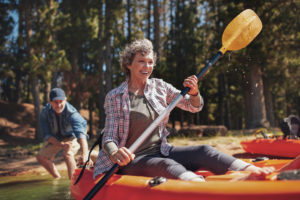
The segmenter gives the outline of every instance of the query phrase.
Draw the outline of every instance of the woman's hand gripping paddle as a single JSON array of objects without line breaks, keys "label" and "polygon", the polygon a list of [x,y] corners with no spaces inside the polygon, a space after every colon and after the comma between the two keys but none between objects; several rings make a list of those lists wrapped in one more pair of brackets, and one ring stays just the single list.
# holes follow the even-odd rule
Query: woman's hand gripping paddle
[{"label": "woman's hand gripping paddle", "polygon": [[[197,77],[199,81],[202,78],[210,67],[228,50],[239,50],[245,47],[258,35],[262,28],[262,24],[261,21],[254,11],[247,9],[234,18],[228,25],[223,33],[222,40],[222,47],[212,59],[203,67]],[[163,113],[156,118],[153,122],[142,134],[131,146],[129,150],[134,153],[139,146],[145,141],[152,132],[171,111],[184,96],[186,94],[189,92],[190,88],[186,87],[181,92],[169,105]],[[114,174],[118,167],[118,164],[114,164],[114,165],[103,177],[91,190],[85,197],[84,200],[88,200],[92,199],[97,192],[101,189],[110,177]]]}]

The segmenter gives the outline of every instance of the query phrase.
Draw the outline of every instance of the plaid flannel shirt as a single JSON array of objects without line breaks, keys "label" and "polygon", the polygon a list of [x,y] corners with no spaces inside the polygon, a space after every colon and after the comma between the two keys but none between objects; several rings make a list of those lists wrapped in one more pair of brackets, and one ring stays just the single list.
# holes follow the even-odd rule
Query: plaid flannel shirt
[{"label": "plaid flannel shirt", "polygon": [[[129,130],[130,114],[130,103],[128,91],[128,79],[118,87],[109,92],[106,97],[104,106],[106,115],[105,129],[102,142],[102,146],[106,143],[112,141],[120,148],[125,146]],[[144,91],[145,97],[156,112],[160,115],[165,110],[169,103],[179,95],[181,92],[169,84],[160,79],[151,78],[153,79],[148,79]],[[99,153],[95,166],[94,173],[94,177],[109,170],[114,164],[102,148]],[[168,114],[159,125],[159,133],[162,141],[161,148],[161,153],[168,157],[171,146],[167,141],[167,137],[169,133],[166,128],[169,116]],[[201,110],[203,106],[203,100],[201,96],[201,106],[195,107],[191,104],[189,95],[187,94],[176,106],[184,110],[192,112],[197,112]]]}]

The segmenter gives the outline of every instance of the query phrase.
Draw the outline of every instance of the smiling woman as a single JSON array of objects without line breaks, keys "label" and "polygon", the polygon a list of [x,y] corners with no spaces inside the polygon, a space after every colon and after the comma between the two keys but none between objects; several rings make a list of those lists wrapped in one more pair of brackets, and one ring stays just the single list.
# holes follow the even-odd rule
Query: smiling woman
[{"label": "smiling woman", "polygon": [[[127,80],[118,87],[108,93],[106,97],[105,104],[106,120],[103,138],[103,148],[99,153],[94,172],[94,178],[102,173],[112,169],[115,165],[121,166],[117,173],[129,175],[148,176],[163,176],[167,178],[196,181],[205,181],[203,177],[193,172],[200,167],[208,169],[217,174],[222,174],[231,169],[238,171],[247,169],[255,174],[267,174],[273,171],[273,169],[264,169],[256,167],[219,151],[208,145],[201,145],[181,147],[173,146],[167,142],[167,136],[170,134],[166,128],[168,121],[168,115],[165,115],[156,127],[152,129],[148,137],[142,140],[141,145],[136,145],[144,131],[163,115],[165,111],[181,92],[169,84],[160,79],[153,78],[149,78],[152,72],[156,62],[156,56],[151,42],[146,39],[141,39],[128,44],[120,54],[122,68],[127,76]],[[178,108],[191,112],[199,112],[203,106],[203,101],[198,88],[198,78],[194,75],[188,77],[183,81],[183,85],[187,90],[188,95],[183,96],[176,105]]]},{"label": "smiling woman", "polygon": [[[118,172],[127,174],[136,173],[140,175],[155,175],[156,173],[174,178],[193,179],[202,178],[181,167],[173,171],[164,170],[164,166],[160,172],[153,171],[153,166],[165,165],[160,162],[166,158],[171,151],[171,145],[167,142],[166,138],[169,133],[166,128],[168,117],[154,130],[149,138],[138,148],[133,152],[128,149],[140,136],[143,132],[164,110],[168,105],[180,92],[176,88],[160,79],[150,78],[154,67],[156,63],[156,55],[153,49],[152,43],[147,39],[141,39],[128,44],[120,54],[122,68],[128,78],[122,85],[108,93],[105,104],[106,116],[107,115],[104,136],[104,149],[100,153],[96,165],[95,176],[110,169],[113,164],[116,163],[121,166],[127,166]],[[183,85],[190,88],[189,95],[186,95],[178,105],[179,108],[192,112],[197,112],[201,110],[203,105],[203,100],[200,95],[197,83],[198,78],[194,75],[184,79]],[[166,165],[177,165],[174,159],[170,158]],[[143,160],[147,156],[147,161]],[[141,164],[145,167],[140,168]],[[136,170],[139,168],[143,170]]]}]

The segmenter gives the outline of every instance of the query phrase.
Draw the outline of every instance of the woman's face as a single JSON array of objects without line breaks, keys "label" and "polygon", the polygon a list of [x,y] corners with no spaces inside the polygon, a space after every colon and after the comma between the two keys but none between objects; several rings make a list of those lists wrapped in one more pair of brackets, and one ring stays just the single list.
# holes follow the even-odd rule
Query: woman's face
[{"label": "woman's face", "polygon": [[131,65],[127,66],[130,71],[130,77],[131,81],[144,82],[149,78],[152,73],[154,65],[153,57],[153,53],[152,52],[143,56],[141,53],[137,53],[134,58]]}]

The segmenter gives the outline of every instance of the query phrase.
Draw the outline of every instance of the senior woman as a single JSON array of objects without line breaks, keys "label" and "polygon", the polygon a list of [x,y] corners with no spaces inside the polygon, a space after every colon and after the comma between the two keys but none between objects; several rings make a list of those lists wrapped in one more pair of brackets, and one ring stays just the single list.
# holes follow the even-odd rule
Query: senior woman
[{"label": "senior woman", "polygon": [[[143,132],[165,109],[168,105],[181,92],[161,79],[149,78],[156,63],[156,55],[153,49],[152,43],[147,39],[141,39],[128,44],[120,54],[120,58],[122,69],[127,76],[127,80],[107,94],[104,104],[106,115],[105,129],[102,142],[103,148],[99,153],[95,166],[94,173],[94,177],[107,171],[116,163],[121,167],[117,173],[123,174],[147,176],[162,176],[168,178],[198,181],[204,181],[203,177],[195,174],[194,171],[200,168],[205,168],[216,174],[222,174],[229,170],[249,170],[255,172],[255,174],[268,174],[273,170],[269,168],[264,169],[256,167],[233,157],[218,151],[213,147],[206,145],[178,147],[170,145],[167,141],[167,137],[169,133],[166,127],[168,120],[168,115],[160,124],[140,147],[133,153],[128,149]],[[189,92],[176,106],[184,110],[192,112],[199,112],[203,106],[203,100],[198,89],[198,81],[197,76],[193,75],[186,78],[183,82],[183,86],[191,88]]]}]

